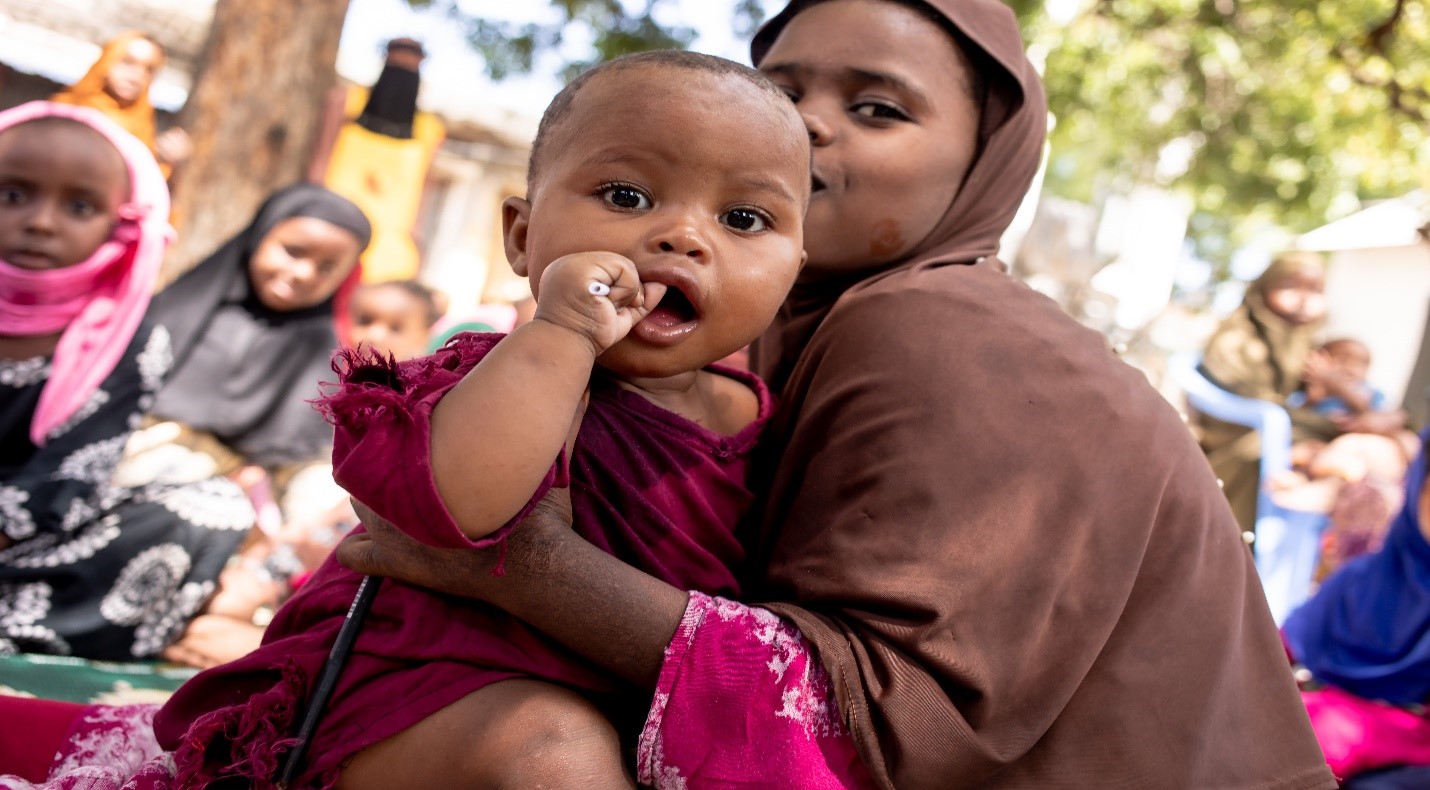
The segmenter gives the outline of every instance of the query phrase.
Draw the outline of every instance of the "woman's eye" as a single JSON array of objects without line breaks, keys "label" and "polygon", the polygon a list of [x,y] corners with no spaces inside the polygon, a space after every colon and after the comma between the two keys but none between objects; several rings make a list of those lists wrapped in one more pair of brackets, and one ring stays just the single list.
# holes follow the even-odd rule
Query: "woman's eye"
[{"label": "woman's eye", "polygon": [[601,195],[606,202],[618,208],[625,210],[636,210],[647,209],[651,207],[651,201],[645,193],[633,187],[621,185],[614,185],[602,189]]},{"label": "woman's eye", "polygon": [[857,114],[869,118],[899,120],[904,120],[908,117],[900,110],[890,105],[881,103],[866,102],[856,105],[852,110]]},{"label": "woman's eye", "polygon": [[746,232],[757,232],[765,230],[768,226],[766,219],[762,214],[751,209],[734,209],[723,215],[722,219],[729,227]]}]

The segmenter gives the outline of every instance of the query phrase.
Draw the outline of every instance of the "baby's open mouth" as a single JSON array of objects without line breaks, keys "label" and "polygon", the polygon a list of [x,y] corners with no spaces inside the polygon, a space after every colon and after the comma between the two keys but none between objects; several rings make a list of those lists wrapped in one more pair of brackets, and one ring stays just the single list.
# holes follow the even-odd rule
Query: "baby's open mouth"
[{"label": "baby's open mouth", "polygon": [[698,312],[690,300],[681,289],[673,285],[669,285],[662,299],[646,320],[665,326],[674,326],[695,320],[698,316]]}]

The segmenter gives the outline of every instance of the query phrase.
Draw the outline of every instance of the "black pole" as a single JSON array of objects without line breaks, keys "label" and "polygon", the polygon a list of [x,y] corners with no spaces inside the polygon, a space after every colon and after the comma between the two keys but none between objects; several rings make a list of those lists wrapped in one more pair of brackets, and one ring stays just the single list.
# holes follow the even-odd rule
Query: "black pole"
[{"label": "black pole", "polygon": [[296,736],[297,742],[287,755],[277,782],[280,787],[286,788],[295,780],[301,771],[309,744],[318,727],[328,700],[334,690],[367,614],[377,594],[381,581],[379,577],[365,576],[343,621],[327,660],[315,686]]}]

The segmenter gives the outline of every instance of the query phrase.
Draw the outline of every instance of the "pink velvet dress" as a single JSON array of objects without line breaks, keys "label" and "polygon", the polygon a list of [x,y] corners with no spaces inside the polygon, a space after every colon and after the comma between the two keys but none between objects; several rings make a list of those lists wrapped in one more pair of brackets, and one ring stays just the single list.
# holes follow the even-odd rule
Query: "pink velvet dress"
[{"label": "pink velvet dress", "polygon": [[[678,588],[738,595],[735,569],[744,557],[734,529],[753,499],[746,482],[748,460],[772,407],[766,388],[751,374],[726,370],[758,392],[761,416],[736,436],[722,436],[661,408],[597,375],[575,447],[556,464],[532,499],[532,504],[553,485],[570,485],[575,528],[586,540]],[[397,733],[472,692],[505,678],[534,678],[589,692],[597,702],[635,699],[642,715],[646,699],[518,620],[491,606],[386,581],[365,623],[310,750],[307,771],[298,786],[329,786],[348,755]],[[201,673],[178,691],[154,720],[159,743],[173,752],[180,781],[205,781],[232,776],[262,781],[273,776],[294,725],[362,577],[330,559],[270,624],[261,648],[241,660]],[[326,404],[336,423],[334,476],[359,500],[421,541],[438,547],[489,546],[504,540],[511,523],[491,537],[472,542],[459,531],[437,494],[428,456],[431,409],[501,338],[467,333],[434,355],[392,367],[355,364]]]}]

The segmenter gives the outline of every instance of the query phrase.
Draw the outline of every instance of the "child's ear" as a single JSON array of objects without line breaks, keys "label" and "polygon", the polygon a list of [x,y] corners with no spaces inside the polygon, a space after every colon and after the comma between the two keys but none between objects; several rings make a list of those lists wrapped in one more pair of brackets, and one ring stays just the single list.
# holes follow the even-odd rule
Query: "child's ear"
[{"label": "child's ear", "polygon": [[514,272],[520,276],[528,276],[528,263],[526,254],[531,204],[526,199],[518,197],[508,197],[502,203],[502,217],[505,253]]}]

